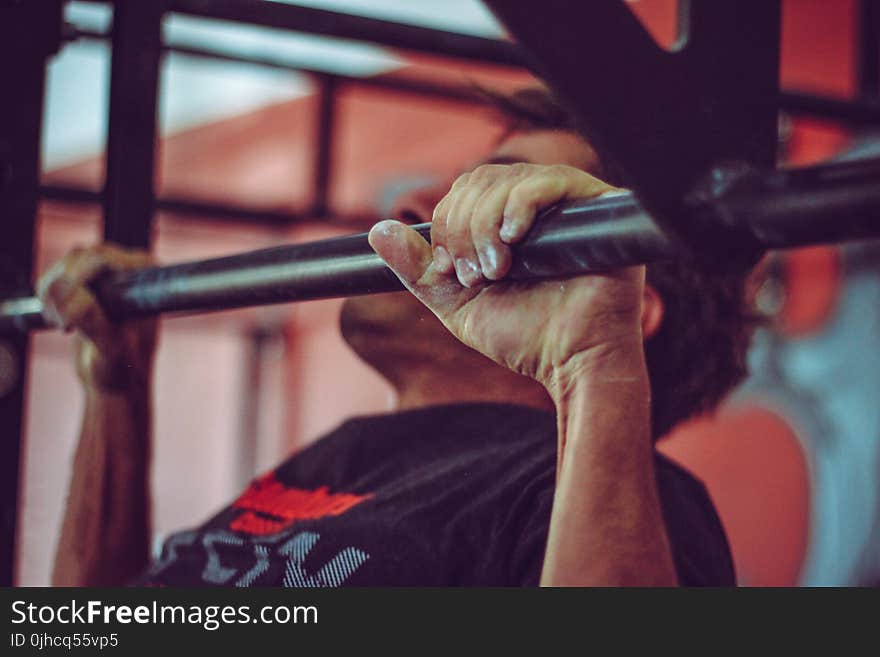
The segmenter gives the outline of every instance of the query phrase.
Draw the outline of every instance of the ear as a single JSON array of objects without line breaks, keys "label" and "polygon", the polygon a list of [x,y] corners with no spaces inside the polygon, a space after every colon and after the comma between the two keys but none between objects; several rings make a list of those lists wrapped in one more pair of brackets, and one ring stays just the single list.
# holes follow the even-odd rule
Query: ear
[{"label": "ear", "polygon": [[659,329],[662,323],[664,312],[664,307],[663,300],[654,288],[649,285],[644,285],[641,325],[643,337],[644,341],[652,337]]}]

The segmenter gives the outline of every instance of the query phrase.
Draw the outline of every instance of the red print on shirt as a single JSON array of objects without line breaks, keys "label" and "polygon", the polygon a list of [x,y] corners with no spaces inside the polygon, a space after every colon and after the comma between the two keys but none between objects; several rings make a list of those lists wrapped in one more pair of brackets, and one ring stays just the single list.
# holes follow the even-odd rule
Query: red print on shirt
[{"label": "red print on shirt", "polygon": [[370,494],[360,495],[344,493],[330,493],[327,485],[314,490],[287,487],[275,478],[274,472],[270,472],[252,483],[246,491],[232,504],[233,508],[241,509],[245,512],[237,516],[228,526],[231,530],[253,535],[266,535],[276,533],[288,527],[298,520],[315,519],[323,517],[340,515],[372,496]]}]

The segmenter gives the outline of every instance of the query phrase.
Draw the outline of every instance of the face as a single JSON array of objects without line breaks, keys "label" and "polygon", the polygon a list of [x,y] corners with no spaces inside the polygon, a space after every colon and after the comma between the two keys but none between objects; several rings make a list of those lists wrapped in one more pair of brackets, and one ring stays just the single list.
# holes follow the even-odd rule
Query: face
[{"label": "face", "polygon": [[[425,353],[441,354],[448,349],[465,349],[417,299],[407,292],[348,298],[344,304],[341,317],[341,330],[346,341],[367,361],[377,365],[376,360],[391,356],[404,358],[410,353],[413,357]],[[584,140],[574,133],[554,130],[538,130],[529,132],[513,132],[503,139],[482,163],[512,164],[518,162],[553,165],[563,164],[589,171],[598,171],[598,160],[595,153]],[[391,217],[413,225],[430,221],[435,207],[453,184],[451,179],[432,186],[413,190],[399,197],[392,208]]]}]

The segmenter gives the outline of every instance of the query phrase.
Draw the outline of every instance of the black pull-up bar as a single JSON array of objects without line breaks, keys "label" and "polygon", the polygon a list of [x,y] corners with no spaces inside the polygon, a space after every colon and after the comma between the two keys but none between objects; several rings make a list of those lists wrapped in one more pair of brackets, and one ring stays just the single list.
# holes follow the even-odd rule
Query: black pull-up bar
[{"label": "black pull-up bar", "polygon": [[[96,281],[95,292],[110,317],[118,321],[170,312],[194,312],[402,290],[398,280],[368,245],[366,233],[351,236],[260,250],[227,257],[113,274]],[[767,250],[814,244],[880,238],[880,158],[734,177],[719,172],[715,185],[690,201],[691,225],[707,225],[706,236],[717,234],[709,226],[719,223],[738,226]],[[522,279],[572,275],[667,259],[701,257],[666,236],[630,192],[588,200],[566,202],[546,211],[515,253],[511,278]],[[0,301],[0,330],[26,330],[45,326],[38,298],[25,298]],[[431,224],[423,224],[415,228],[427,239]],[[736,244],[731,242],[728,262],[736,262]],[[702,267],[718,267],[720,263],[703,260]],[[706,253],[718,253],[717,244]]]}]

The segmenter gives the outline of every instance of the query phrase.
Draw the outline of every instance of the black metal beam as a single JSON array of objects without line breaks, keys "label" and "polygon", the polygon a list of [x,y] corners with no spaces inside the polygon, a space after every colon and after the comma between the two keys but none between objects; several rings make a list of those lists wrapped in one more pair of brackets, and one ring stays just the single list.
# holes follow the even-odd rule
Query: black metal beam
[{"label": "black metal beam", "polygon": [[736,258],[750,265],[761,251],[748,234],[734,226],[700,226],[700,217],[687,214],[684,200],[694,194],[704,194],[715,184],[711,172],[735,162],[744,167],[770,168],[775,164],[780,22],[780,0],[681,0],[685,30],[674,53],[661,49],[622,0],[595,0],[579,3],[562,0],[485,1],[534,59],[540,75],[579,116],[582,128],[607,162],[615,163],[652,215],[685,247],[716,262]]},{"label": "black metal beam", "polygon": [[[213,220],[234,221],[284,228],[315,222],[327,223],[331,225],[362,228],[375,222],[375,216],[352,214],[331,214],[324,216],[313,216],[307,211],[290,211],[220,203],[174,197],[158,197],[155,202],[156,210],[178,215],[201,217]],[[55,184],[47,185],[40,186],[39,194],[43,199],[67,203],[92,205],[102,203],[102,194],[98,191],[79,186]]]},{"label": "black metal beam", "polygon": [[[513,67],[528,66],[527,58],[516,45],[508,41],[465,34],[308,7],[256,0],[170,0],[167,10],[197,17],[366,42],[439,56]],[[111,0],[80,0],[97,4],[106,4]]]},{"label": "black metal beam", "polygon": [[858,73],[859,93],[862,98],[880,98],[880,4],[875,0],[861,0],[859,16],[858,63]]},{"label": "black metal beam", "polygon": [[313,171],[313,196],[311,213],[315,216],[326,216],[329,212],[329,197],[333,167],[334,129],[336,110],[336,82],[331,76],[320,80],[320,85],[315,130],[315,135]]},{"label": "black metal beam", "polygon": [[[310,67],[293,61],[242,54],[215,46],[208,48],[183,44],[167,44],[162,47],[164,53],[178,54],[210,60],[257,66],[307,75],[319,79],[332,79],[338,88],[352,86],[440,99],[468,104],[482,104],[486,101],[466,85],[446,84],[393,74],[384,74],[365,77],[350,76]],[[76,29],[71,29],[67,36],[68,40],[84,39],[102,41],[109,39],[109,35],[99,32]]]},{"label": "black metal beam", "polygon": [[[109,316],[118,320],[170,312],[193,312],[401,290],[398,280],[368,245],[366,233],[311,243],[288,245],[216,259],[114,274],[96,282],[95,290]],[[823,243],[880,238],[880,158],[787,170],[746,174],[733,170],[730,184],[716,188],[702,197],[688,199],[689,211],[709,223],[733,223],[745,229],[762,248],[784,248]],[[662,260],[692,258],[654,222],[632,193],[627,192],[597,199],[571,201],[547,210],[515,251],[511,279],[567,276]],[[38,299],[26,298],[0,303],[0,330],[37,328],[43,325]],[[422,224],[416,228],[427,240],[431,224]],[[715,263],[714,270],[723,269],[725,261]]]},{"label": "black metal beam", "polygon": [[780,94],[779,108],[793,114],[837,122],[854,127],[880,127],[880,101],[860,100],[853,101],[837,99],[792,91],[787,91]]},{"label": "black metal beam", "polygon": [[518,67],[526,64],[521,52],[514,44],[500,40],[469,35],[313,8],[258,0],[171,0],[170,10],[188,15],[360,41],[447,57]]},{"label": "black metal beam", "polygon": [[[485,104],[485,100],[471,89],[461,85],[443,84],[395,74],[364,77],[348,76],[308,67],[292,61],[253,56],[222,49],[215,46],[210,47],[175,44],[163,46],[163,52],[219,61],[251,65],[304,74],[318,78],[328,77],[334,79],[338,88],[345,86],[361,87],[434,98],[471,105]],[[798,115],[809,116],[859,127],[880,126],[880,104],[866,100],[851,101],[787,89],[779,94],[779,109]],[[74,29],[69,32],[68,39],[89,39],[101,41],[108,39],[108,35],[98,32]]]},{"label": "black metal beam", "polygon": [[[0,87],[4,100],[0,105],[0,298],[30,293],[32,272],[38,185],[40,169],[39,156],[46,58],[61,44],[61,0],[30,0],[26,2],[0,2]],[[0,485],[0,586],[12,586],[14,577],[19,491],[19,471],[23,441],[23,405],[29,341],[25,335],[9,335],[0,339]]]},{"label": "black metal beam", "polygon": [[[352,86],[432,98],[469,105],[485,105],[485,99],[466,86],[440,83],[395,74],[364,77],[349,76],[312,68],[293,61],[262,57],[238,53],[213,45],[209,48],[182,44],[163,45],[163,52],[225,62],[258,66],[308,75],[317,78],[332,78],[336,83],[337,88]],[[880,126],[880,104],[865,100],[853,101],[812,94],[795,90],[786,90],[779,94],[779,109],[800,115],[837,122],[856,127]],[[67,35],[68,40],[83,39],[103,41],[109,38],[107,34],[87,30],[73,29]]]},{"label": "black metal beam", "polygon": [[104,203],[104,239],[129,247],[149,248],[154,207],[155,156],[157,137],[157,107],[159,74],[161,54],[161,30],[165,0],[114,0],[109,112]]}]

